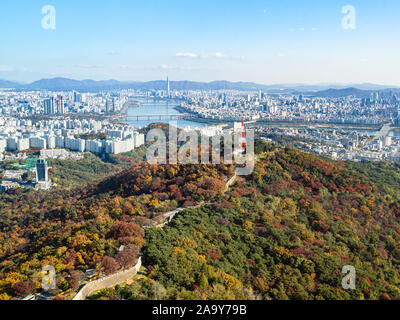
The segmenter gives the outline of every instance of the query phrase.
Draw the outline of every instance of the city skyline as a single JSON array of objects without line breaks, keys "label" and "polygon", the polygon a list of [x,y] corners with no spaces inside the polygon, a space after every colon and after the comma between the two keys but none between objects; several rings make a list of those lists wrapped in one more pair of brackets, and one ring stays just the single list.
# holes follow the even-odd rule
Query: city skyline
[{"label": "city skyline", "polygon": [[[147,81],[169,77],[177,81],[185,80],[207,82],[215,80],[242,81],[269,84],[373,83],[391,86],[400,85],[396,72],[398,43],[393,40],[400,26],[397,15],[400,4],[395,1],[387,1],[383,4],[376,1],[332,1],[328,2],[304,1],[300,3],[288,0],[275,3],[255,0],[247,3],[233,1],[190,3],[179,1],[150,1],[145,3],[121,1],[111,3],[87,1],[83,3],[72,1],[65,3],[58,1],[3,1],[0,5],[0,26],[7,31],[1,35],[2,47],[0,54],[0,78],[12,81],[29,82],[44,78],[64,77],[81,80],[90,78],[96,80],[117,79],[123,81]],[[54,6],[56,13],[55,30],[45,30],[41,24],[44,17],[42,10],[47,5]],[[342,11],[347,4],[355,8],[355,29],[343,29],[342,20],[346,15]]]}]

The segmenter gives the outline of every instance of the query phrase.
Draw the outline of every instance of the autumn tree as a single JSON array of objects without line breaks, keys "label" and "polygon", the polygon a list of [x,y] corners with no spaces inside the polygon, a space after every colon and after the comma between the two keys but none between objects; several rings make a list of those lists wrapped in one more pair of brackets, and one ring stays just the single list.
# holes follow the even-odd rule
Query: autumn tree
[{"label": "autumn tree", "polygon": [[14,295],[18,297],[23,297],[28,295],[34,292],[35,288],[34,283],[30,281],[21,281],[16,283],[15,283],[12,289]]},{"label": "autumn tree", "polygon": [[108,256],[104,256],[101,261],[101,264],[106,274],[112,274],[119,270],[120,266],[118,262],[113,258]]},{"label": "autumn tree", "polygon": [[71,271],[70,272],[70,277],[67,278],[67,281],[70,287],[74,290],[76,290],[79,286],[79,284],[81,280],[84,276],[84,273],[81,271],[77,270],[73,270]]},{"label": "autumn tree", "polygon": [[111,237],[117,240],[121,238],[136,236],[144,237],[144,233],[142,228],[138,225],[134,223],[130,223],[122,221],[120,221],[111,227],[110,234]]}]

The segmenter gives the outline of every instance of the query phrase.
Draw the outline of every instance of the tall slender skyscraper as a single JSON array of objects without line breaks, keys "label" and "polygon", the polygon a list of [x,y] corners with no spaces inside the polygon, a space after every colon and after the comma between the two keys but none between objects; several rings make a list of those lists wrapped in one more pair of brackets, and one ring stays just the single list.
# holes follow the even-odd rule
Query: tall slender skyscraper
[{"label": "tall slender skyscraper", "polygon": [[55,112],[55,110],[54,97],[51,97],[51,105],[50,109],[51,107],[50,112],[50,114],[54,114]]},{"label": "tall slender skyscraper", "polygon": [[61,95],[60,99],[61,99],[60,105],[60,109],[58,111],[59,114],[64,114],[65,112],[63,98]]},{"label": "tall slender skyscraper", "polygon": [[[51,114],[55,114],[57,110],[56,109],[55,104],[54,97],[52,97],[49,99],[44,100],[44,114],[48,115]],[[57,103],[56,101],[57,105],[58,105],[58,100]]]},{"label": "tall slender skyscraper", "polygon": [[45,101],[44,99],[44,114],[46,114],[46,115],[51,113],[51,101],[50,99],[46,99]]},{"label": "tall slender skyscraper", "polygon": [[167,96],[170,97],[170,82],[168,76],[167,79]]}]

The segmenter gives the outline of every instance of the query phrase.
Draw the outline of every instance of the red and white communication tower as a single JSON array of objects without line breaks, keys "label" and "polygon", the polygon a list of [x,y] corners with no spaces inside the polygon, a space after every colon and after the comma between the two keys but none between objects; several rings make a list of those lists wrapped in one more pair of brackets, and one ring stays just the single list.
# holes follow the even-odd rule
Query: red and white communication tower
[{"label": "red and white communication tower", "polygon": [[[242,122],[235,122],[234,125],[234,132],[236,136],[235,139],[235,153],[239,154],[243,154],[245,152],[247,145],[247,143],[246,134],[244,121],[240,121]],[[236,138],[238,134],[239,135],[238,140],[237,142]]]},{"label": "red and white communication tower", "polygon": [[244,121],[242,121],[242,125],[241,138],[242,148],[244,148],[244,150],[247,146],[246,132],[245,130]]},{"label": "red and white communication tower", "polygon": [[246,151],[247,143],[245,127],[244,122],[243,120],[241,123],[240,133],[239,146],[238,146],[241,153],[244,153]]}]

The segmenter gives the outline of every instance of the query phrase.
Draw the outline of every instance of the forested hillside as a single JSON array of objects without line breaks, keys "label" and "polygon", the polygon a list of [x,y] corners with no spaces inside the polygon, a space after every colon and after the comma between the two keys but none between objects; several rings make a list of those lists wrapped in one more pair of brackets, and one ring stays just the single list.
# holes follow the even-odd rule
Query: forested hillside
[{"label": "forested hillside", "polygon": [[60,189],[55,192],[13,192],[5,193],[0,196],[0,299],[7,299],[13,296],[22,296],[40,288],[43,275],[41,271],[44,265],[53,265],[57,273],[59,290],[77,289],[76,272],[94,268],[107,274],[112,273],[135,264],[144,241],[143,225],[150,225],[158,215],[184,205],[191,205],[196,202],[220,197],[224,191],[226,177],[233,174],[233,169],[225,166],[187,166],[177,165],[151,166],[144,162],[132,166],[131,168],[109,178],[92,182],[87,186],[75,189]]},{"label": "forested hillside", "polygon": [[[97,293],[94,298],[131,299],[389,299],[400,298],[400,164],[365,164],[334,161],[261,142],[256,144],[257,163],[252,175],[239,178],[229,190],[225,191],[225,183],[234,173],[233,167],[221,165],[167,165],[157,166],[139,163],[116,175],[96,181],[85,187],[48,193],[43,192],[7,193],[0,196],[0,299],[7,299],[40,290],[41,268],[48,264],[55,266],[58,278],[57,283],[60,290],[78,287],[78,274],[88,268],[94,268],[107,274],[134,265],[141,250],[146,273],[131,284]],[[184,206],[203,204],[180,213],[164,228],[142,228],[152,225],[160,214]],[[341,286],[343,265],[354,265],[357,273],[356,290],[343,290]]]},{"label": "forested hillside", "polygon": [[[258,144],[256,148],[260,159],[252,176],[240,178],[235,186],[215,203],[186,211],[175,218],[170,225],[162,229],[147,230],[143,252],[143,261],[148,270],[147,280],[142,279],[130,286],[123,286],[97,293],[96,298],[131,299],[161,298],[170,299],[400,299],[400,168],[399,164],[363,164],[336,162],[288,149],[284,150],[269,144]],[[357,269],[356,290],[344,290],[341,285],[342,277],[341,270],[344,265],[352,265]]]}]

